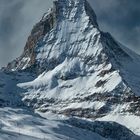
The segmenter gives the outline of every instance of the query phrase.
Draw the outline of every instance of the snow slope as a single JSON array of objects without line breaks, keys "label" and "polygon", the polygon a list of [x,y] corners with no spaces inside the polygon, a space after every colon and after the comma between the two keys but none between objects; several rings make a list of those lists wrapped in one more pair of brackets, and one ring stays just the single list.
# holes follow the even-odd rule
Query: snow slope
[{"label": "snow slope", "polygon": [[95,139],[96,140],[105,140],[104,138],[95,133],[66,124],[58,120],[45,119],[40,117],[39,115],[31,113],[31,111],[27,111],[26,109],[12,108],[7,107],[5,108],[1,108],[0,111],[0,140],[87,140],[85,139],[91,140]]},{"label": "snow slope", "polygon": [[[128,140],[126,139],[134,140],[138,140],[140,137],[135,135],[130,131],[124,127],[120,125],[107,122],[93,122],[85,120],[81,120],[77,118],[71,118],[71,119],[64,116],[59,116],[51,113],[43,114],[46,117],[44,118],[34,113],[33,114],[31,110],[27,110],[27,108],[19,109],[21,108],[12,108],[6,107],[0,109],[0,140],[26,140],[78,140],[104,140],[108,139],[112,140],[116,139],[117,140]],[[100,136],[101,135],[107,138],[106,139]]]}]

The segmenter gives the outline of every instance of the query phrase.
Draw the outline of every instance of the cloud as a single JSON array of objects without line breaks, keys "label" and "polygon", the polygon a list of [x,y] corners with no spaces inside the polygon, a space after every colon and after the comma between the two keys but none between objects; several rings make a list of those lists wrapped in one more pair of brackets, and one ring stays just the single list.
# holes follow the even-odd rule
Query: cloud
[{"label": "cloud", "polygon": [[7,64],[8,62],[17,57],[21,54],[24,46],[26,42],[28,35],[29,35],[34,24],[38,22],[41,18],[44,12],[45,13],[51,5],[52,4],[52,0],[27,0],[0,0],[0,67]]},{"label": "cloud", "polygon": [[139,39],[140,33],[140,1],[138,0],[97,0],[89,0],[89,1],[93,7],[96,13],[98,18],[98,22],[102,30],[109,32],[116,38],[124,44],[135,51],[136,52],[140,54],[140,37]]}]

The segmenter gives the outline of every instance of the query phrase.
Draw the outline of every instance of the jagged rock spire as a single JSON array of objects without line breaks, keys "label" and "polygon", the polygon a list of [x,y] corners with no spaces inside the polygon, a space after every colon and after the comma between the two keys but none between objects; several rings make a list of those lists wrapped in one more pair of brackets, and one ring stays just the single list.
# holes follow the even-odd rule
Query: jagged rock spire
[{"label": "jagged rock spire", "polygon": [[56,12],[58,17],[59,17],[59,20],[62,19],[66,18],[71,20],[78,17],[79,16],[80,18],[81,14],[85,13],[85,15],[88,15],[90,20],[94,26],[98,27],[96,15],[94,11],[91,7],[87,0],[56,0],[58,1],[54,1],[54,8]]}]

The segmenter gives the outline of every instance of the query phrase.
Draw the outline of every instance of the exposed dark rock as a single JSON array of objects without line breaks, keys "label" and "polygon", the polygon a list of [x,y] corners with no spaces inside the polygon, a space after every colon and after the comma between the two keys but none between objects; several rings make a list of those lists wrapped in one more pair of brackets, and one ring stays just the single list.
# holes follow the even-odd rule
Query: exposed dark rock
[{"label": "exposed dark rock", "polygon": [[101,80],[97,82],[95,86],[96,87],[103,87],[104,85],[107,81],[103,81]]},{"label": "exposed dark rock", "polygon": [[85,129],[96,133],[100,135],[105,138],[109,139],[118,140],[133,140],[133,138],[135,134],[125,127],[117,123],[113,122],[99,122],[101,121],[90,122],[88,121],[75,118],[70,118],[72,119],[66,120],[67,123],[79,128]]}]

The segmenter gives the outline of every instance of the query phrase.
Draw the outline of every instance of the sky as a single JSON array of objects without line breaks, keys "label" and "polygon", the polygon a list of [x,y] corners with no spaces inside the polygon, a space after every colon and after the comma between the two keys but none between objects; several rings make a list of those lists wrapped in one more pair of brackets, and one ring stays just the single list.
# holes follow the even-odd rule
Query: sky
[{"label": "sky", "polygon": [[[26,42],[27,38],[29,35],[33,26],[40,20],[42,16],[52,4],[52,0],[0,0],[0,67],[4,66],[9,62],[19,56],[22,52]],[[99,26],[100,26],[101,30],[105,31],[106,32],[110,32],[114,37],[115,38],[126,46],[127,46],[131,49],[140,54],[140,0],[88,0],[93,8],[97,16]]]}]

